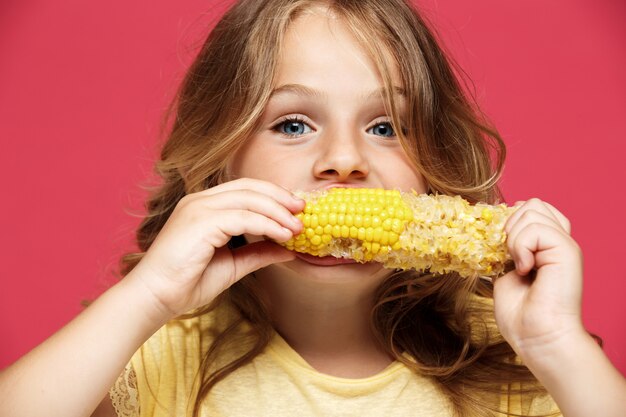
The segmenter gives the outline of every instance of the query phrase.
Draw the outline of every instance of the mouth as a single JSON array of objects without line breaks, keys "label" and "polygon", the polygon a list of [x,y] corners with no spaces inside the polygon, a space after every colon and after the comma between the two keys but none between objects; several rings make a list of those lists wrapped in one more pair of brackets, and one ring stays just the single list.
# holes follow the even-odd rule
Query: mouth
[{"label": "mouth", "polygon": [[338,258],[331,256],[319,257],[308,254],[296,252],[296,257],[308,263],[320,266],[331,266],[347,264],[353,264],[358,263],[354,260],[350,259]]},{"label": "mouth", "polygon": [[328,190],[334,188],[362,188],[365,186],[363,185],[354,184],[348,183],[333,183],[325,185],[320,189],[324,190]]}]

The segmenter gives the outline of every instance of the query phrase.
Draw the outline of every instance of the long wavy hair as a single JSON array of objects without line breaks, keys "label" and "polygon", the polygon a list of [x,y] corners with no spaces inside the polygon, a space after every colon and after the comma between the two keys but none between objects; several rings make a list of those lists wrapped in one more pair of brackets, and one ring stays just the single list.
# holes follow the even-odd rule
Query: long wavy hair
[{"label": "long wavy hair", "polygon": [[[271,93],[283,37],[290,23],[306,10],[321,4],[340,17],[375,63],[388,92],[392,92],[391,69],[397,66],[407,98],[406,132],[396,129],[405,152],[427,182],[430,192],[461,196],[472,202],[500,203],[502,199],[497,183],[503,168],[506,151],[502,138],[480,110],[472,93],[462,77],[463,72],[440,46],[434,32],[413,5],[402,0],[241,0],[232,6],[211,31],[185,77],[164,119],[172,123],[155,169],[163,182],[153,190],[147,204],[147,214],[137,231],[138,252],[125,255],[121,261],[122,276],[130,272],[146,252],[182,197],[216,185],[226,180],[226,162],[255,130]],[[428,375],[451,400],[455,413],[460,416],[486,416],[495,414],[499,405],[497,400],[485,403],[485,399],[510,394],[513,386],[519,394],[532,395],[544,392],[527,368],[519,364],[512,349],[495,330],[492,307],[488,301],[494,295],[491,283],[478,278],[461,279],[455,273],[439,276],[414,272],[392,273],[378,290],[371,315],[371,325],[381,345],[391,356],[419,374]],[[237,308],[240,318],[215,337],[202,363],[193,416],[199,415],[202,402],[216,384],[260,354],[270,341],[273,331],[267,307],[259,297],[254,276],[247,276],[221,295],[213,304],[194,313],[205,314],[218,303],[229,302]],[[239,357],[216,368],[215,364],[242,322],[251,323],[248,349]],[[392,94],[385,94],[385,101],[394,125],[401,126]],[[233,238],[232,246],[242,243]]]}]

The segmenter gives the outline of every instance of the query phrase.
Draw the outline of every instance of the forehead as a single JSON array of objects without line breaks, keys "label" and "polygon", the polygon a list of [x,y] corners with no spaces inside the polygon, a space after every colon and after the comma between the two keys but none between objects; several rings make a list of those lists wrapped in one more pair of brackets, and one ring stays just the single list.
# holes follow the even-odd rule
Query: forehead
[{"label": "forehead", "polygon": [[[356,78],[361,82],[366,82],[371,86],[382,86],[382,79],[374,60],[370,54],[359,42],[344,19],[333,11],[323,6],[317,6],[305,10],[290,22],[284,35],[277,65],[277,85],[296,81],[304,83],[325,77],[332,77],[335,85],[351,84]],[[400,80],[399,71],[391,53],[385,48],[381,48],[384,60],[388,63],[391,77],[395,85],[399,85]],[[377,39],[378,46],[383,44]]]}]

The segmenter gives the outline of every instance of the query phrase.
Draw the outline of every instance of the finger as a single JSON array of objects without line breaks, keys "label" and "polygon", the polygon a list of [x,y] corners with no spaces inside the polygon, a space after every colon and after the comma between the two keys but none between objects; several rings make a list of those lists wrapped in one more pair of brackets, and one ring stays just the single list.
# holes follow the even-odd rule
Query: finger
[{"label": "finger", "polygon": [[507,299],[505,305],[507,307],[521,304],[523,297],[525,297],[525,290],[529,285],[529,277],[519,274],[517,270],[513,270],[493,281],[494,289],[494,293],[495,307],[497,311],[504,294]]},{"label": "finger", "polygon": [[551,225],[538,223],[531,223],[523,228],[516,236],[512,244],[511,254],[516,260],[516,270],[521,275],[526,275],[534,268],[538,269],[550,264],[568,261],[572,257],[568,254],[571,244],[571,238],[560,230]]},{"label": "finger", "polygon": [[544,214],[531,209],[532,210],[526,210],[510,228],[509,232],[507,234],[507,246],[511,254],[515,240],[517,236],[524,228],[533,223],[543,224],[557,228],[560,228],[560,226],[553,217]]},{"label": "finger", "polygon": [[259,236],[265,236],[276,241],[283,242],[292,238],[294,234],[290,229],[284,227],[279,223],[273,219],[261,214],[246,210],[233,210],[228,212],[232,214],[232,222],[225,218],[227,225],[220,226],[233,232],[232,236],[248,234]]},{"label": "finger", "polygon": [[567,229],[570,225],[562,223],[552,209],[558,212],[558,211],[548,204],[537,198],[533,198],[524,202],[516,202],[515,207],[519,207],[507,220],[504,227],[505,230],[508,234],[512,227],[527,210],[534,210],[543,214],[554,220],[555,223],[565,231],[569,233]]},{"label": "finger", "polygon": [[274,243],[266,241],[260,241],[246,245],[233,251],[233,256],[236,270],[235,275],[237,280],[242,277],[261,268],[265,267],[271,264],[289,261],[295,259],[295,253],[279,246]]},{"label": "finger", "polygon": [[290,230],[294,233],[300,233],[303,227],[302,222],[297,218],[283,205],[270,196],[250,190],[237,190],[218,193],[202,199],[197,199],[196,202],[214,210],[221,210],[232,209],[247,210],[269,217]]},{"label": "finger", "polygon": [[[263,240],[258,242],[251,243],[239,248],[232,250],[228,250],[223,248],[216,250],[215,256],[212,264],[214,268],[207,268],[202,275],[202,288],[201,293],[207,294],[210,299],[221,293],[226,289],[245,276],[259,269],[272,264],[289,261],[295,259],[295,253],[287,250],[271,242]],[[217,279],[218,275],[225,279]]]},{"label": "finger", "polygon": [[551,204],[544,201],[545,202],[543,202],[546,206],[557,219],[563,228],[569,234],[571,234],[571,223],[567,217],[565,216],[557,209],[552,205]]},{"label": "finger", "polygon": [[285,242],[293,237],[293,233],[288,229],[283,227],[276,221],[263,215],[247,210],[221,210],[218,223],[213,218],[211,226],[218,229],[221,233],[208,233],[207,237],[208,243],[217,248],[221,247],[227,244],[231,237],[245,234],[249,234],[259,236],[265,236],[278,242]]},{"label": "finger", "polygon": [[304,201],[285,188],[276,184],[266,181],[249,178],[242,178],[223,183],[203,191],[196,193],[199,197],[213,195],[227,191],[246,190],[252,190],[270,196],[294,213],[301,211],[304,207]]}]

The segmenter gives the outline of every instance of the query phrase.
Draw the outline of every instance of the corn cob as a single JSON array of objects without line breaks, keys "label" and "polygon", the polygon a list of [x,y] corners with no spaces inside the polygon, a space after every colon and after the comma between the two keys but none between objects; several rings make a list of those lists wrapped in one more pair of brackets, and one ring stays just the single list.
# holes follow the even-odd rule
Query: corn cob
[{"label": "corn cob", "polygon": [[304,211],[296,215],[304,225],[304,231],[282,245],[289,249],[317,256],[330,256],[353,259],[359,262],[376,261],[388,268],[426,270],[436,273],[458,272],[462,277],[475,275],[491,277],[503,274],[505,263],[511,259],[506,250],[504,224],[508,216],[516,209],[502,204],[494,206],[481,203],[472,205],[459,196],[431,195],[401,192],[397,190],[354,188],[334,188],[329,190],[298,194],[307,201]]}]

